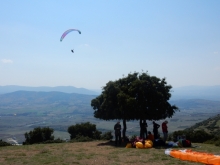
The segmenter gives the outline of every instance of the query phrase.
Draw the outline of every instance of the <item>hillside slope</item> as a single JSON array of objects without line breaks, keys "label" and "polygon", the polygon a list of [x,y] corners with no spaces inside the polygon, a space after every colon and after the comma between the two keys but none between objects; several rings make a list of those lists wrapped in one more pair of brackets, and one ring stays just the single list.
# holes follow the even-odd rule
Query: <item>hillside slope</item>
[{"label": "hillside slope", "polygon": [[216,135],[220,135],[220,114],[217,115],[213,117],[208,118],[208,119],[201,122],[197,123],[194,125],[186,129],[187,130],[204,130],[209,133]]}]

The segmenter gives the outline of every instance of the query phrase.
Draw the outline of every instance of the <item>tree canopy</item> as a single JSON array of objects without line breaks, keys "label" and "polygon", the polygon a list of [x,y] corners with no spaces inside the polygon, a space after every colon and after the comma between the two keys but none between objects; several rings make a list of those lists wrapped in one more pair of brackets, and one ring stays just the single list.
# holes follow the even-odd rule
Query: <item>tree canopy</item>
[{"label": "tree canopy", "polygon": [[166,79],[164,78],[161,79],[154,76],[151,76],[147,73],[139,73],[135,72],[129,74],[125,77],[119,79],[115,81],[109,81],[103,88],[101,95],[100,95],[91,101],[91,105],[94,110],[94,117],[101,119],[107,120],[120,119],[128,121],[131,120],[137,120],[141,119],[150,120],[158,120],[172,117],[178,109],[175,105],[171,105],[168,101],[170,99],[171,95],[170,91],[172,87],[171,85],[167,85]]}]

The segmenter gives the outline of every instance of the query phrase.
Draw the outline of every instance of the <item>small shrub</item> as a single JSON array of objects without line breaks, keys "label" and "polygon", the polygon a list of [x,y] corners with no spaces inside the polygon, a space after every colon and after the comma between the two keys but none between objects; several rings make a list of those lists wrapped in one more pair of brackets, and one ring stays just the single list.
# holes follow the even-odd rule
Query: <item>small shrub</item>
[{"label": "small shrub", "polygon": [[101,139],[104,140],[109,140],[113,139],[112,133],[113,132],[109,131],[107,132],[106,132],[101,135]]},{"label": "small shrub", "polygon": [[95,130],[93,134],[93,137],[91,138],[99,140],[101,139],[101,136],[102,132],[97,130]]},{"label": "small shrub", "polygon": [[213,144],[217,146],[220,146],[220,136],[215,136],[215,137],[211,139],[206,141],[205,143],[209,144]]},{"label": "small shrub", "polygon": [[208,133],[203,130],[199,130],[195,131],[191,130],[184,130],[186,131],[182,130],[184,131],[176,131],[172,133],[174,134],[172,134],[175,142],[176,137],[179,136],[185,135],[186,139],[192,141],[190,142],[202,143],[212,139],[213,137],[214,139],[214,135],[212,135]]},{"label": "small shrub", "polygon": [[220,147],[220,140],[219,140],[215,142],[215,145]]},{"label": "small shrub", "polygon": [[95,139],[90,138],[87,136],[77,135],[76,137],[70,140],[70,142],[85,142],[92,141]]},{"label": "small shrub", "polygon": [[42,142],[45,143],[62,143],[66,141],[60,139],[60,138],[53,140],[49,140]]},{"label": "small shrub", "polygon": [[195,142],[202,143],[213,138],[214,136],[210,134],[209,134],[202,130],[198,130],[198,131],[193,132],[192,136],[189,138],[193,139],[190,141]]},{"label": "small shrub", "polygon": [[3,141],[1,139],[0,142],[0,147],[7,146],[11,146],[11,144]]},{"label": "small shrub", "polygon": [[26,139],[24,143],[23,141],[23,145],[29,144],[40,143],[50,140],[54,140],[54,136],[52,136],[54,130],[48,127],[40,128],[42,127],[36,127],[38,128],[34,128],[34,130],[29,132],[29,133],[27,132],[24,134]]},{"label": "small shrub", "polygon": [[78,136],[88,137],[92,139],[100,139],[101,137],[101,132],[96,129],[96,125],[94,124],[89,123],[91,122],[88,122],[84,123],[73,125],[69,127],[68,128],[68,132],[70,135],[70,139],[74,139]]}]

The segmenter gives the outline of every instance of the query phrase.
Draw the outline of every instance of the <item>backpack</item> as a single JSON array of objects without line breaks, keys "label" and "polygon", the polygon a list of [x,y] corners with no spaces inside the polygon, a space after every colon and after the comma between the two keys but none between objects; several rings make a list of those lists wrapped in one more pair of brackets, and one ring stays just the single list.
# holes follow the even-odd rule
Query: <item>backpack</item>
[{"label": "backpack", "polygon": [[182,146],[185,147],[191,147],[191,141],[187,140],[182,140]]}]

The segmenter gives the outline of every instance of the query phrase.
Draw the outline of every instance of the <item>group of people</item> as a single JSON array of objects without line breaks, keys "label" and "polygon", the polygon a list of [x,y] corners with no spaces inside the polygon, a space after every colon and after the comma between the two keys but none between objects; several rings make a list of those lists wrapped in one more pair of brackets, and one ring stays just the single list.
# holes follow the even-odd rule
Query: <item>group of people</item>
[{"label": "group of people", "polygon": [[[147,133],[147,128],[148,126],[146,120],[140,120],[140,138],[147,139],[154,141],[154,139],[158,139],[159,138],[158,129],[159,127],[160,129],[160,125],[158,124],[154,121],[153,122],[153,135],[149,130]],[[114,128],[115,132],[115,145],[121,144],[121,128],[120,121],[119,121],[115,124]],[[163,122],[161,126],[162,126],[163,137],[163,141],[166,142],[168,135],[168,128],[167,126],[168,122],[167,120]]]},{"label": "group of people", "polygon": [[[140,137],[144,139],[153,139],[148,137],[152,137],[152,135],[150,131],[147,132],[147,128],[148,126],[145,119],[144,121],[142,120],[140,120]],[[167,120],[163,122],[162,124],[162,128],[163,136],[164,134],[163,140],[166,141],[168,136],[168,128],[167,126],[168,122]],[[159,137],[158,132],[158,128],[161,126],[154,121],[153,122],[153,137],[154,139],[158,139]]]}]

